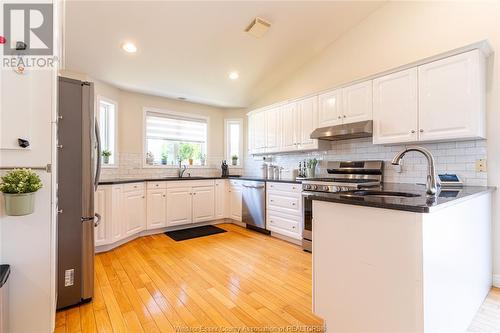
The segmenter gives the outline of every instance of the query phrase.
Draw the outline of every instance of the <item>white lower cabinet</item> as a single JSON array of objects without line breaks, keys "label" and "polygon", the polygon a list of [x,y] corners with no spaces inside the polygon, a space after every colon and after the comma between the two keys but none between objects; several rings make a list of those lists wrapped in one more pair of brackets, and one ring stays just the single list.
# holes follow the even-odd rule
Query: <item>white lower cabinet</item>
[{"label": "white lower cabinet", "polygon": [[203,187],[194,187],[192,193],[192,208],[193,212],[192,217],[193,223],[203,222],[215,219],[215,199],[214,186],[205,186]]},{"label": "white lower cabinet", "polygon": [[192,194],[191,187],[181,187],[175,188],[167,189],[167,204],[168,208],[167,213],[167,226],[173,226],[187,224],[191,223],[192,217]]},{"label": "white lower cabinet", "polygon": [[230,212],[229,217],[234,220],[241,221],[242,219],[242,186],[241,181],[237,180],[230,180],[229,186],[230,206]]},{"label": "white lower cabinet", "polygon": [[226,218],[227,216],[227,206],[228,208],[227,202],[228,196],[225,194],[228,193],[227,185],[227,181],[225,180],[215,180],[215,218],[219,219]]},{"label": "white lower cabinet", "polygon": [[159,188],[157,189],[147,189],[147,203],[146,205],[147,209],[147,230],[150,230],[167,226],[167,192],[166,188]]},{"label": "white lower cabinet", "polygon": [[111,224],[108,218],[107,199],[106,197],[110,190],[106,188],[99,188],[96,192],[94,197],[95,199],[94,208],[96,213],[100,215],[100,220],[98,226],[94,229],[95,241],[95,246],[106,245],[110,236],[110,228]]},{"label": "white lower cabinet", "polygon": [[267,215],[266,218],[266,228],[274,233],[282,235],[298,240],[302,240],[302,195],[300,184],[286,183],[268,182],[266,188],[267,193],[266,198]]},{"label": "white lower cabinet", "polygon": [[170,182],[167,186],[167,226],[174,226],[209,221],[215,219],[215,207],[216,203],[215,194],[215,185],[213,180],[203,181],[188,181]]},{"label": "white lower cabinet", "polygon": [[122,193],[122,209],[124,237],[128,237],[146,229],[146,203],[144,189],[129,191]]},{"label": "white lower cabinet", "polygon": [[95,212],[100,215],[100,222],[94,231],[95,239],[95,246],[105,245],[120,240],[124,232],[120,218],[121,200],[121,185],[114,185],[112,186],[100,186],[95,195]]}]

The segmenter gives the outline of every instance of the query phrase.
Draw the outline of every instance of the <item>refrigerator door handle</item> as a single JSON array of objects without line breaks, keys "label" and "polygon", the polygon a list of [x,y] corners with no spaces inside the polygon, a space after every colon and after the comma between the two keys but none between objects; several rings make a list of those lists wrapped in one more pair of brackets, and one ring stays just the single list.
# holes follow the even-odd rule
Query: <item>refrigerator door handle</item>
[{"label": "refrigerator door handle", "polygon": [[94,226],[94,227],[98,227],[100,225],[101,221],[101,215],[99,213],[95,213]]},{"label": "refrigerator door handle", "polygon": [[94,181],[94,190],[96,191],[97,189],[100,177],[101,169],[101,146],[100,131],[99,126],[97,120],[95,122],[95,131],[97,147],[97,163]]}]

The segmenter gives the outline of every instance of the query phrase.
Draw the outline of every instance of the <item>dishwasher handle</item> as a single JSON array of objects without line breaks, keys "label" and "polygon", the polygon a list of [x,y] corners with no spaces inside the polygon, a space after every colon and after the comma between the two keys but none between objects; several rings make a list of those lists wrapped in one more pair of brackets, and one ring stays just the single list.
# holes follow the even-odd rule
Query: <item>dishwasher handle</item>
[{"label": "dishwasher handle", "polygon": [[248,185],[243,184],[242,186],[247,188],[251,188],[258,189],[265,188],[265,185],[258,186],[254,186]]}]

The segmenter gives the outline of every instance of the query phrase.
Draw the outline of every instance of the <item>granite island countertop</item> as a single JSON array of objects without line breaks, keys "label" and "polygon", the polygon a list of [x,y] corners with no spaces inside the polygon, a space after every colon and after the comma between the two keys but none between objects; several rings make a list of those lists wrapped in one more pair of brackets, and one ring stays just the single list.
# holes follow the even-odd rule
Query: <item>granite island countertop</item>
[{"label": "granite island countertop", "polygon": [[485,193],[494,191],[496,187],[478,186],[466,186],[458,188],[441,188],[436,196],[427,196],[425,185],[415,184],[393,183],[384,183],[379,187],[372,187],[367,190],[401,192],[415,194],[415,197],[393,197],[363,196],[348,192],[338,193],[333,193],[305,192],[308,197],[314,200],[379,208],[406,211],[420,213],[428,213],[441,208],[458,203],[459,201],[466,200]]},{"label": "granite island countertop", "polygon": [[205,180],[225,179],[236,180],[259,181],[272,182],[295,183],[301,183],[301,180],[285,179],[281,179],[277,180],[273,179],[266,179],[255,177],[238,176],[233,176],[226,177],[214,176],[205,176],[197,177],[199,176],[185,177],[180,178],[178,177],[171,177],[149,178],[128,178],[108,179],[99,181],[99,185],[110,185],[131,183],[142,182],[151,182],[166,181]]}]

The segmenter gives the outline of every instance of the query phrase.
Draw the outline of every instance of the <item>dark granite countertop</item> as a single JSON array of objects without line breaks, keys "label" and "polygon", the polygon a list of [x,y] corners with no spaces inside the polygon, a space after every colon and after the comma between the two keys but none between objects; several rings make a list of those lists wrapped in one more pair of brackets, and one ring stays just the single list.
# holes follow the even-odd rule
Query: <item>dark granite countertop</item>
[{"label": "dark granite countertop", "polygon": [[240,180],[259,181],[274,182],[295,183],[301,183],[301,180],[282,179],[278,180],[266,179],[255,177],[234,176],[230,176],[227,178],[223,178],[219,176],[215,177],[185,177],[181,178],[177,177],[148,178],[124,179],[117,179],[101,180],[98,185],[110,185],[131,183],[142,182],[148,182],[146,181],[154,182],[163,181],[196,180],[203,180],[226,179],[233,179]]},{"label": "dark granite countertop", "polygon": [[316,193],[306,194],[310,198],[314,200],[379,208],[406,211],[420,213],[428,213],[445,207],[452,204],[455,204],[462,200],[467,200],[485,193],[494,191],[496,187],[476,186],[465,186],[461,188],[441,188],[440,192],[434,197],[427,197],[425,190],[425,185],[394,183],[385,183],[380,187],[373,187],[368,190],[372,190],[411,193],[417,195],[416,197],[391,197],[361,196],[347,192],[343,193]]},{"label": "dark granite countertop", "polygon": [[10,274],[10,265],[5,264],[1,264],[3,265],[0,265],[0,289],[6,283],[8,278]]}]

